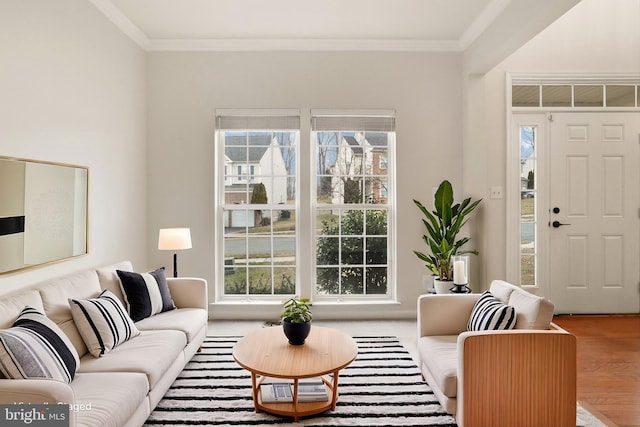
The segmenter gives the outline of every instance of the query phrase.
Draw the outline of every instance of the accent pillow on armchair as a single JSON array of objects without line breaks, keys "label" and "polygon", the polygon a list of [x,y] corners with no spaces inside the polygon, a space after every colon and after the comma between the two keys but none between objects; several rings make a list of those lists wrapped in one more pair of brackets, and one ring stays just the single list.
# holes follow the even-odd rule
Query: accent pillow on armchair
[{"label": "accent pillow on armchair", "polygon": [[513,329],[516,323],[516,315],[514,307],[505,304],[495,297],[489,291],[485,291],[474,305],[466,328],[470,331],[495,330],[506,330]]}]

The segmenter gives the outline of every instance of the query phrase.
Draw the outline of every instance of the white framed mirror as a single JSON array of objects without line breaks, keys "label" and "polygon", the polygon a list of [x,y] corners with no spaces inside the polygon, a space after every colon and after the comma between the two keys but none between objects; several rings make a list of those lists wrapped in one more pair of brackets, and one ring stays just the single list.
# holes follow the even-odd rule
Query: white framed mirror
[{"label": "white framed mirror", "polygon": [[10,273],[87,254],[88,250],[88,206],[89,168],[76,165],[0,156],[0,274]]}]

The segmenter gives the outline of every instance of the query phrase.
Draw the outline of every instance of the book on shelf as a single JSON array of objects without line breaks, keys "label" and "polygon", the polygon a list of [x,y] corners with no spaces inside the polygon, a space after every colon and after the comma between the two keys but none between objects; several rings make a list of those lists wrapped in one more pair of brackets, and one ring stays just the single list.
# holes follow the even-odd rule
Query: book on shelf
[{"label": "book on shelf", "polygon": [[260,389],[261,399],[263,403],[285,403],[293,401],[293,393],[291,387],[289,383],[283,382],[278,382],[274,383],[269,383],[260,385]]},{"label": "book on shelf", "polygon": [[[261,399],[263,403],[289,403],[293,402],[294,386],[292,382],[276,382],[261,384],[260,389]],[[323,402],[329,400],[326,385],[321,381],[304,382],[300,381],[298,384],[298,403],[309,402]]]}]

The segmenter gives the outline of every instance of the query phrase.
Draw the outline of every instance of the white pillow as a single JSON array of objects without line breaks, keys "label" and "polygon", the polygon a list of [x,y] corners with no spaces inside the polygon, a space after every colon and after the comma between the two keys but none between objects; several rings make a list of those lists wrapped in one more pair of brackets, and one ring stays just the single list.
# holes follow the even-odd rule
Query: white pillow
[{"label": "white pillow", "polygon": [[467,326],[468,331],[495,330],[506,330],[514,328],[516,321],[516,315],[514,307],[506,305],[494,296],[489,291],[485,291],[474,305]]},{"label": "white pillow", "polygon": [[103,290],[97,298],[82,300],[69,299],[70,308],[75,323],[90,353],[95,357],[101,357],[119,345],[140,333],[117,297],[110,290]]},{"label": "white pillow", "polygon": [[22,311],[10,329],[0,330],[0,371],[8,378],[18,379],[35,378],[47,378],[69,383],[73,380],[79,365],[79,357],[75,349],[67,337],[57,325],[36,309],[27,306]]}]

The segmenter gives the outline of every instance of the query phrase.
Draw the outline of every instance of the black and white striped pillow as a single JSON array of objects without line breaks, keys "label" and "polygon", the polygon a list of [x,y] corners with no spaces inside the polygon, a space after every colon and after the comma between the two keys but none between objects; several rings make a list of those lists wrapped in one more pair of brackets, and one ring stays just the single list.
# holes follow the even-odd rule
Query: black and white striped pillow
[{"label": "black and white striped pillow", "polygon": [[488,291],[485,291],[474,305],[467,326],[468,331],[495,330],[506,330],[515,328],[516,318],[515,308],[507,305],[503,303]]},{"label": "black and white striped pillow", "polygon": [[156,314],[174,309],[175,307],[170,293],[165,275],[164,267],[147,273],[139,273],[115,270],[120,280],[122,290],[128,312],[133,321],[138,321]]},{"label": "black and white striped pillow", "polygon": [[90,353],[95,357],[101,357],[119,345],[140,333],[117,297],[108,290],[103,290],[97,298],[82,300],[69,299],[72,316],[77,327]]},{"label": "black and white striped pillow", "polygon": [[63,331],[52,321],[36,309],[27,306],[22,311],[10,329],[0,330],[0,369],[6,378],[20,379],[33,378],[45,378],[57,380],[69,383],[73,380],[79,365],[79,358],[75,349]]}]

